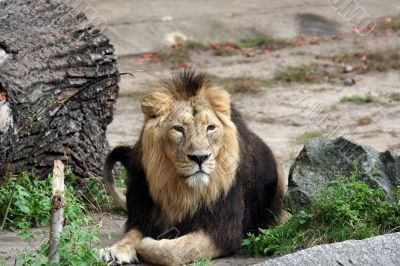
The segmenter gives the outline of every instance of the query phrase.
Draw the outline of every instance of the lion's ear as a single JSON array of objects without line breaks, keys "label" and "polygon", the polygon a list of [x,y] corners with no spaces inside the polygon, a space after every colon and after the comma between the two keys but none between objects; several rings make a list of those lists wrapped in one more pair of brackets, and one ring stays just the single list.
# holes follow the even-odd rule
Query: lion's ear
[{"label": "lion's ear", "polygon": [[144,97],[141,103],[141,108],[146,120],[158,117],[168,113],[172,110],[173,104],[173,99],[171,94],[167,91],[156,91]]},{"label": "lion's ear", "polygon": [[212,87],[207,89],[206,89],[205,93],[206,93],[208,99],[214,111],[217,112],[221,113],[230,117],[231,107],[231,100],[230,95],[228,92],[221,88],[217,87]]},{"label": "lion's ear", "polygon": [[154,118],[156,117],[154,109],[153,99],[152,99],[151,95],[146,95],[142,100],[141,104],[141,108],[143,113],[145,117],[145,119],[149,119]]}]

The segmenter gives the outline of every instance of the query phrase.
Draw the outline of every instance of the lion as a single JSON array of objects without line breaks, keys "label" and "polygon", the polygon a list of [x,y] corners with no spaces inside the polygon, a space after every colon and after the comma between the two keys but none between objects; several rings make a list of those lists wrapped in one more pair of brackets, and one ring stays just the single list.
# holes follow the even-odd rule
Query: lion
[{"label": "lion", "polygon": [[[264,228],[285,220],[288,214],[283,207],[283,201],[286,191],[286,180],[281,167],[268,146],[246,126],[243,118],[231,103],[230,94],[222,88],[213,84],[207,74],[188,69],[177,73],[171,79],[161,81],[160,87],[143,98],[141,108],[144,115],[144,124],[139,139],[133,147],[120,146],[111,151],[106,160],[104,170],[104,181],[108,192],[128,213],[125,236],[110,247],[100,250],[99,255],[111,265],[139,262],[139,258],[145,262],[160,265],[178,265],[199,260],[203,258],[215,258],[235,253],[240,249],[242,239],[249,232],[257,232],[259,228]],[[126,197],[116,188],[112,172],[114,164],[119,161],[127,169],[128,181]]]}]

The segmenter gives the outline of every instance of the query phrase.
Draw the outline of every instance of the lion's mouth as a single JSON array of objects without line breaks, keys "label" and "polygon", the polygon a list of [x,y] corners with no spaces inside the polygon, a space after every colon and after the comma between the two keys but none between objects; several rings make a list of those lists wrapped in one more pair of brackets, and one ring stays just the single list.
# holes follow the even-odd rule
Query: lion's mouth
[{"label": "lion's mouth", "polygon": [[203,170],[199,170],[194,173],[186,176],[185,177],[186,179],[192,177],[196,175],[203,174],[208,176],[209,174],[203,171]]}]

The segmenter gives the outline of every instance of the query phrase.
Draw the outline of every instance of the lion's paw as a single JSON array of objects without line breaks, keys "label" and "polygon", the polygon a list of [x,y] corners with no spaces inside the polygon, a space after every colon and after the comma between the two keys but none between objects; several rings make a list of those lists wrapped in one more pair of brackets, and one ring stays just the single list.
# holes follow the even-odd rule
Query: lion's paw
[{"label": "lion's paw", "polygon": [[114,246],[106,248],[100,249],[98,253],[100,259],[108,262],[108,266],[118,265],[129,264],[138,264],[139,262],[136,252],[134,248],[127,246],[112,247]]}]

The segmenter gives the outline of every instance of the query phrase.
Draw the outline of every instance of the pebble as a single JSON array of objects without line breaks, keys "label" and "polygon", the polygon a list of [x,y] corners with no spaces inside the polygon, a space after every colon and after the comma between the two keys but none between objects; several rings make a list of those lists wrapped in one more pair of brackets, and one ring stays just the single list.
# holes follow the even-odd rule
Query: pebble
[{"label": "pebble", "polygon": [[347,86],[352,86],[356,84],[356,81],[352,78],[346,78],[345,80],[344,78],[343,84]]},{"label": "pebble", "polygon": [[345,74],[346,73],[349,73],[353,71],[353,67],[349,65],[346,65],[343,70]]}]

